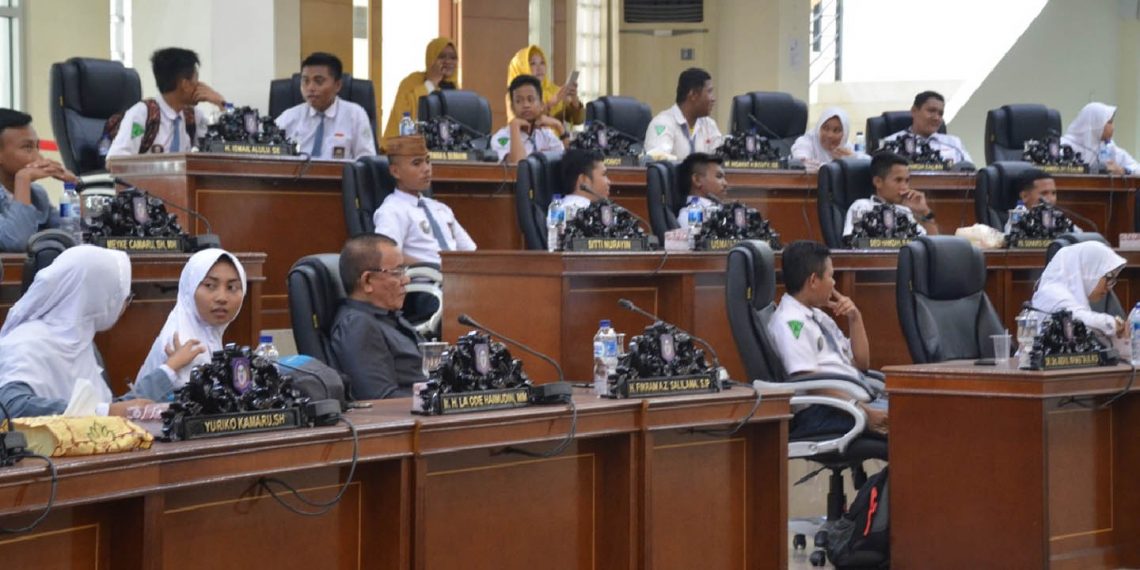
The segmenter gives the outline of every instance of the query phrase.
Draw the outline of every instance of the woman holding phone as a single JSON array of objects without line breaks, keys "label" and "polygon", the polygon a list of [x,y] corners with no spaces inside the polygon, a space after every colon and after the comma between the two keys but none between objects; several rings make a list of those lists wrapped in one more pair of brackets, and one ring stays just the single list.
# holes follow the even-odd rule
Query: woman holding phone
[{"label": "woman holding phone", "polygon": [[[508,67],[507,86],[519,75],[533,75],[541,81],[542,86],[543,114],[571,125],[582,124],[585,119],[585,108],[578,96],[577,71],[571,72],[565,85],[559,86],[550,80],[547,58],[539,46],[531,45],[515,53]],[[515,119],[508,96],[507,107],[508,121]]]}]

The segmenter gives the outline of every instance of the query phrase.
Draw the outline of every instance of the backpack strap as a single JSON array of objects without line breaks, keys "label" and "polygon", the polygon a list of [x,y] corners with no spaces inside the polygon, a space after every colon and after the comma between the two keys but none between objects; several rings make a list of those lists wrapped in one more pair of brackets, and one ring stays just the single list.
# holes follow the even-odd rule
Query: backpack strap
[{"label": "backpack strap", "polygon": [[159,106],[156,100],[152,98],[145,99],[147,110],[147,115],[143,135],[140,141],[139,154],[144,154],[148,153],[155,142],[160,124],[161,114]]},{"label": "backpack strap", "polygon": [[182,111],[184,127],[190,141],[190,145],[194,146],[196,142],[195,138],[197,129],[196,128],[196,112],[194,107],[190,107]]}]

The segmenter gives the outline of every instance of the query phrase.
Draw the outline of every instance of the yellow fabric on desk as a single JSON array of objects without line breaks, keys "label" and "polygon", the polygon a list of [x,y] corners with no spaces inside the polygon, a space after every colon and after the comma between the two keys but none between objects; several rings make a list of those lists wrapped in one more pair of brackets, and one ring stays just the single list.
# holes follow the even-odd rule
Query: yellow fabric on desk
[{"label": "yellow fabric on desk", "polygon": [[77,417],[55,416],[42,416],[38,417],[17,418],[12,421],[14,430],[23,432],[27,440],[27,450],[50,457],[90,455],[149,449],[155,439],[149,432],[126,418],[115,416],[91,416]]}]

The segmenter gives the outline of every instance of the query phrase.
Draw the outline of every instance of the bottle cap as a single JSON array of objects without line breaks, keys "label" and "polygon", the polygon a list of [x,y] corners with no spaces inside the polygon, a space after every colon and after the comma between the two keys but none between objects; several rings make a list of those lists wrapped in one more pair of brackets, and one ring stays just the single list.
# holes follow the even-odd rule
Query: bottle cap
[{"label": "bottle cap", "polygon": [[1025,206],[1024,201],[1019,199],[1016,204],[1018,206]]},{"label": "bottle cap", "polygon": [[71,182],[65,182],[63,185],[65,189],[70,189],[74,190],[76,188],[76,184]]},{"label": "bottle cap", "polygon": [[272,343],[274,338],[270,335],[261,335],[259,338],[259,343]]},{"label": "bottle cap", "polygon": [[560,200],[564,197],[560,194],[554,194],[553,196],[553,200]]},{"label": "bottle cap", "polygon": [[405,111],[403,114],[404,117],[409,117],[410,119],[410,111]]},{"label": "bottle cap", "polygon": [[611,321],[608,319],[603,319],[601,320],[600,321],[600,328],[610,328],[611,326]]}]

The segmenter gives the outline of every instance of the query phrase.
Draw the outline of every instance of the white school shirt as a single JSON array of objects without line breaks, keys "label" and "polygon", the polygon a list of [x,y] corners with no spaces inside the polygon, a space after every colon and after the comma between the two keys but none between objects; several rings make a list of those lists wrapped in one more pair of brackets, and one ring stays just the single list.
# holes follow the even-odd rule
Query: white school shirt
[{"label": "white school shirt", "polygon": [[372,127],[366,111],[359,104],[336,97],[334,101],[323,113],[318,111],[307,102],[295,106],[283,112],[276,120],[277,125],[286,132],[288,137],[298,143],[298,148],[302,153],[311,154],[317,129],[321,121],[325,122],[320,154],[312,158],[324,160],[351,160],[376,154]]},{"label": "white school shirt", "polygon": [[[768,331],[789,375],[809,372],[816,373],[833,373],[861,379],[861,373],[853,364],[853,352],[850,341],[841,331],[832,318],[819,309],[805,306],[792,295],[784,294],[768,324]],[[827,342],[821,327],[828,327],[838,351]]]},{"label": "white school shirt", "polygon": [[589,198],[576,194],[571,194],[563,197],[563,206],[566,212],[566,220],[569,221],[575,218],[579,211],[589,207],[592,202]]},{"label": "white school shirt", "polygon": [[683,160],[693,152],[712,154],[722,145],[723,137],[714,119],[707,117],[698,118],[692,133],[689,132],[688,123],[677,104],[655,116],[647,128],[644,145],[646,153],[662,153],[671,155],[678,160]]},{"label": "white school shirt", "polygon": [[[688,208],[691,201],[694,196],[691,195],[686,198],[685,204],[678,213],[677,218],[679,228],[688,229]],[[718,209],[721,205],[705,197],[698,197],[698,203],[705,213],[706,220],[709,212]]]},{"label": "white school shirt", "polygon": [[[552,130],[546,127],[541,127],[531,135],[525,134],[524,147],[528,155],[537,152],[548,154],[559,154],[566,150],[557,134]],[[504,160],[510,152],[511,144],[511,130],[509,125],[501,128],[492,136],[490,147],[497,153],[500,163]]]},{"label": "white school shirt", "polygon": [[[145,129],[148,114],[146,100],[136,103],[124,113],[117,135],[112,142],[107,154],[108,158],[141,154],[139,148]],[[173,124],[176,118],[180,117],[181,113],[174,110],[162,96],[154,98],[159,107],[159,127],[153,145],[147,152],[152,153],[169,152],[174,135]],[[205,136],[207,131],[207,118],[200,108],[194,109],[196,125],[194,141],[187,135],[185,125],[180,122],[177,135],[180,139],[179,153],[189,153],[196,142]]]},{"label": "white school shirt", "polygon": [[[957,136],[937,132],[929,137],[924,137],[916,135],[920,141],[924,141],[928,142],[933,150],[940,152],[941,156],[944,160],[950,160],[954,163],[965,162],[973,162],[962,142]],[[884,138],[881,142],[885,142],[892,141],[904,135],[915,135],[910,129],[904,129]]]},{"label": "white school shirt", "polygon": [[[419,261],[439,264],[441,260],[439,243],[432,232],[430,224],[424,211],[418,206],[419,196],[398,190],[387,196],[374,214],[373,219],[376,233],[383,234],[395,240],[405,255]],[[475,251],[476,245],[469,235],[456,219],[451,209],[443,203],[426,196],[423,199],[443,233],[445,241],[451,251]]]},{"label": "white school shirt", "polygon": [[[859,199],[854,201],[849,208],[847,212],[844,226],[843,235],[845,237],[853,233],[853,226],[855,221],[862,218],[866,213],[871,211],[875,205],[887,203],[876,195],[869,198]],[[897,211],[902,213],[914,223],[917,229],[917,235],[927,235],[926,229],[917,221],[909,207],[897,204],[893,206]]]}]

